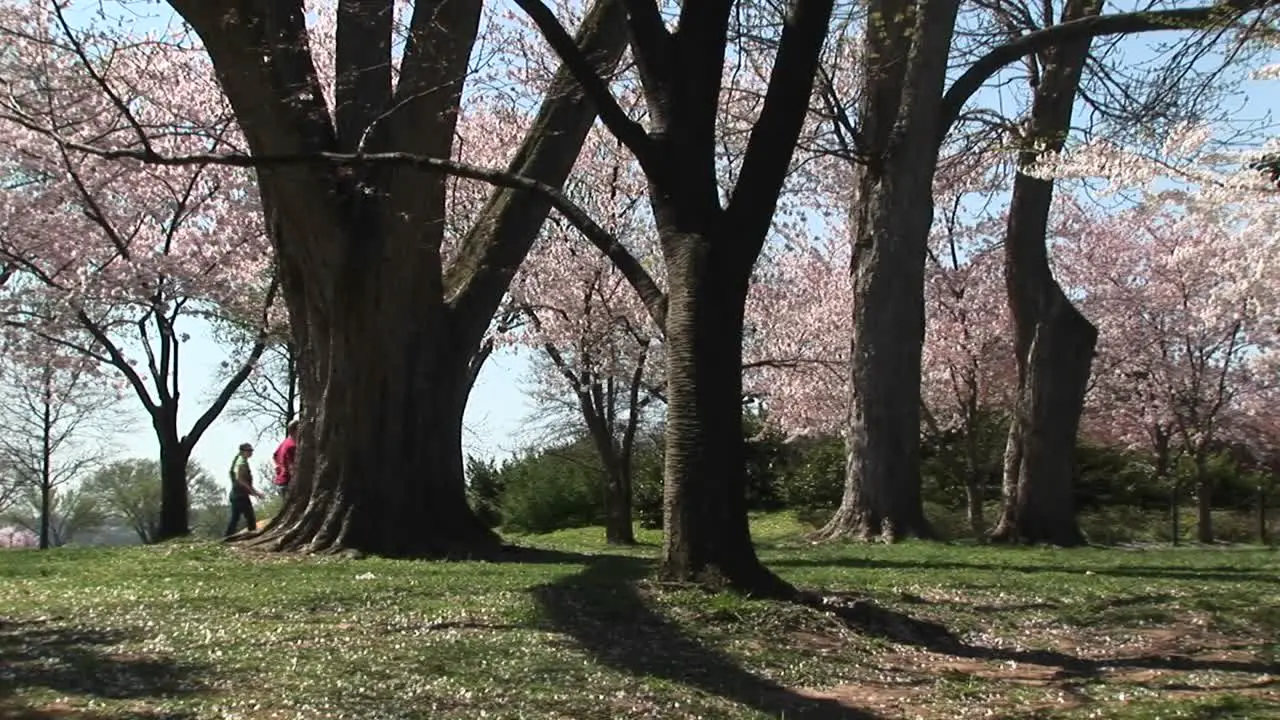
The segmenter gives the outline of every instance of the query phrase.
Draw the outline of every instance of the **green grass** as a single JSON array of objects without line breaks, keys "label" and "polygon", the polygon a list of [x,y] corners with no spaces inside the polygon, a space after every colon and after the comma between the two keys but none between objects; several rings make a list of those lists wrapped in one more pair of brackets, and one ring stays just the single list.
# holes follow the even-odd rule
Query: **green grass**
[{"label": "green grass", "polygon": [[[518,544],[556,551],[526,563],[443,563],[244,555],[215,544],[183,543],[147,548],[3,552],[0,556],[0,718],[342,718],[861,718],[1280,718],[1280,553],[1261,549],[1065,550],[909,543],[892,546],[810,546],[803,526],[785,514],[756,518],[753,529],[766,563],[798,585],[871,599],[894,614],[868,628],[851,627],[828,612],[650,583],[659,536],[642,530],[640,547],[624,550],[606,548],[596,527],[514,539]],[[939,646],[902,632],[901,616],[946,625],[961,642]]]}]

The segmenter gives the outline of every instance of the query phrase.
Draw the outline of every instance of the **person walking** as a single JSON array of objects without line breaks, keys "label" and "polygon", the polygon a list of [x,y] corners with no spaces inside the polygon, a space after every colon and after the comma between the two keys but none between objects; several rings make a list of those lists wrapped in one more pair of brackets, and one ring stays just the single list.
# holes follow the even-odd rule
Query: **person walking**
[{"label": "person walking", "polygon": [[297,443],[296,441],[299,421],[295,419],[288,423],[285,437],[273,454],[273,459],[275,466],[274,484],[282,499],[287,499],[288,489],[293,478],[296,461]]},{"label": "person walking", "polygon": [[252,475],[248,460],[253,456],[253,446],[245,442],[239,448],[230,468],[231,489],[230,494],[230,519],[224,537],[228,537],[235,534],[240,518],[244,517],[250,530],[256,529],[256,519],[251,497],[261,498],[265,496],[253,487]]}]

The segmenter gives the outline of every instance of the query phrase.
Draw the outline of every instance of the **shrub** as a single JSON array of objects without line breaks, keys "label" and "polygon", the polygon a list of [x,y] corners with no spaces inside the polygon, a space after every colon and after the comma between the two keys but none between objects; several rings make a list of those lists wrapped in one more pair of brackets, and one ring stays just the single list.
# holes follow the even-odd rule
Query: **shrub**
[{"label": "shrub", "polygon": [[845,458],[843,441],[837,437],[798,441],[793,445],[790,459],[778,483],[779,494],[786,506],[801,510],[839,507],[843,494],[845,477]]},{"label": "shrub", "polygon": [[501,471],[502,487],[499,504],[504,529],[516,532],[543,533],[561,529],[597,524],[603,521],[603,496],[602,475],[596,455],[584,442],[527,454],[524,458],[505,464]]}]

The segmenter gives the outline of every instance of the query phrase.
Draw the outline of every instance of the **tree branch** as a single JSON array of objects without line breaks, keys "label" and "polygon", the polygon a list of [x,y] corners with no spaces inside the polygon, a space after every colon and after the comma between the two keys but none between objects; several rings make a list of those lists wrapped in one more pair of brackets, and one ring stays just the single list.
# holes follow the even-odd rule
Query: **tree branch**
[{"label": "tree branch", "polygon": [[1222,3],[1192,8],[1100,15],[1072,21],[1027,34],[995,48],[974,62],[945,93],[940,110],[939,136],[936,142],[940,145],[964,106],[986,81],[1002,68],[1024,56],[1073,40],[1119,34],[1135,34],[1149,31],[1202,29],[1234,21],[1249,12],[1275,5],[1277,0],[1229,0]]},{"label": "tree branch", "polygon": [[540,0],[515,0],[516,4],[533,20],[547,41],[578,82],[589,101],[594,105],[603,123],[632,153],[645,171],[657,171],[655,151],[652,140],[641,125],[629,117],[621,107],[603,79],[595,71],[588,60],[548,6]]}]

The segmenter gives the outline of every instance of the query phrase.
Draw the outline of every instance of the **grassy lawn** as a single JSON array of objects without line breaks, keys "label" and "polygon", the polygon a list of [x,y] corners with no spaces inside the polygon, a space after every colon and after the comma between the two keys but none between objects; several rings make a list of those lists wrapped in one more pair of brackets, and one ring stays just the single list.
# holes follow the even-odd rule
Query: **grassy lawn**
[{"label": "grassy lawn", "polygon": [[658,536],[642,531],[643,546],[623,552],[604,547],[599,528],[515,539],[550,552],[521,563],[448,563],[255,556],[208,544],[0,553],[0,718],[694,718],[1280,718],[1280,553],[1260,549],[1054,550],[909,543],[896,546],[810,546],[787,515],[758,518],[755,529],[765,561],[797,585],[866,597],[904,617],[944,624],[956,642],[926,642],[901,629],[912,622],[890,614],[864,627],[850,627],[830,613],[649,583]]}]

